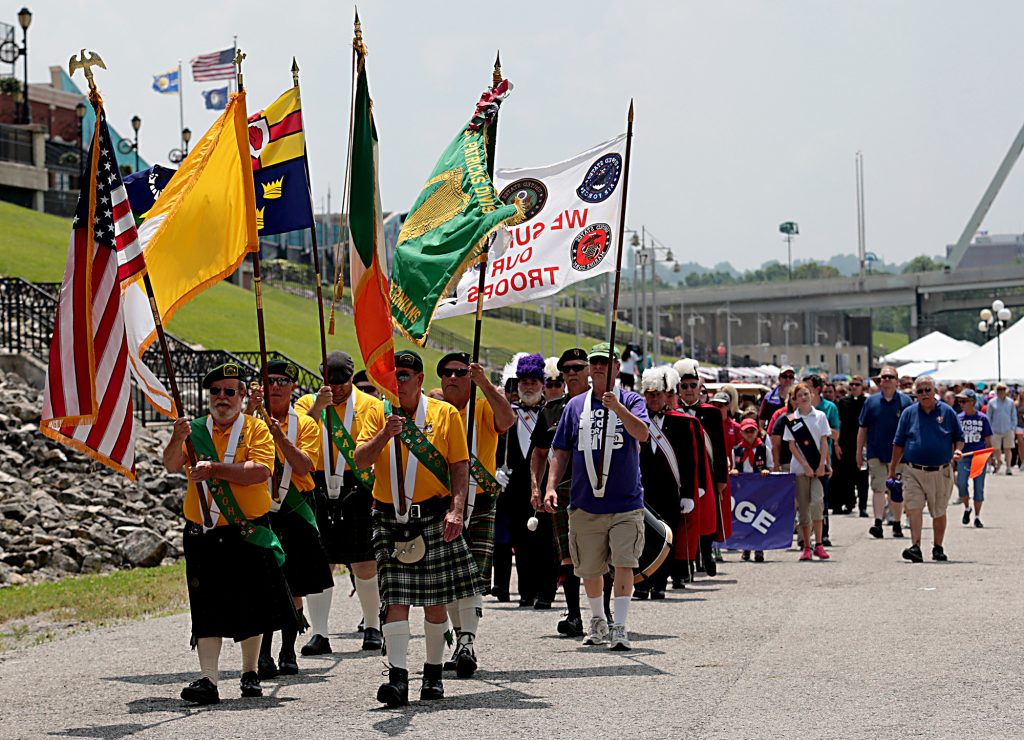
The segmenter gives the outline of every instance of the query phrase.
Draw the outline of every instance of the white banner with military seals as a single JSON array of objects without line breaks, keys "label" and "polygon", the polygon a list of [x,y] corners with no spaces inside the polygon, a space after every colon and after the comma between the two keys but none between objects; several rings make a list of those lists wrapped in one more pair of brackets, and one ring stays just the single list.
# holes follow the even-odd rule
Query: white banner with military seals
[{"label": "white banner with military seals", "polygon": [[[493,180],[503,202],[510,203],[518,196],[523,202],[526,218],[523,223],[500,231],[490,251],[485,284],[483,308],[487,310],[552,296],[575,283],[614,270],[621,201],[626,135],[623,134],[572,158],[546,167],[498,170]],[[441,301],[434,318],[441,318],[474,312],[476,306],[480,266],[475,266],[464,273],[453,295]]]}]

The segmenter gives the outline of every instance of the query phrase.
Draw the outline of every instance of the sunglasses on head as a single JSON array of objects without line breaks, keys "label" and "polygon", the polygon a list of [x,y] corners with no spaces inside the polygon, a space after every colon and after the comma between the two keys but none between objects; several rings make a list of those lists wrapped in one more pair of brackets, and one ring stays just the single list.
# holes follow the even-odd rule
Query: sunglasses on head
[{"label": "sunglasses on head", "polygon": [[232,388],[223,388],[214,386],[208,389],[211,396],[218,396],[222,394],[228,397],[234,397],[238,391],[238,389]]},{"label": "sunglasses on head", "polygon": [[442,368],[440,375],[443,378],[460,377],[458,378],[466,377],[469,373],[469,368]]},{"label": "sunglasses on head", "polygon": [[409,381],[413,376],[413,374],[408,372],[400,372],[396,374],[396,381],[403,383]]},{"label": "sunglasses on head", "polygon": [[563,366],[563,372],[568,373],[578,373],[583,372],[587,369],[588,365],[586,364],[567,364]]},{"label": "sunglasses on head", "polygon": [[292,381],[286,377],[277,376],[279,377],[272,377],[268,378],[268,384],[272,386],[285,386],[289,385]]}]

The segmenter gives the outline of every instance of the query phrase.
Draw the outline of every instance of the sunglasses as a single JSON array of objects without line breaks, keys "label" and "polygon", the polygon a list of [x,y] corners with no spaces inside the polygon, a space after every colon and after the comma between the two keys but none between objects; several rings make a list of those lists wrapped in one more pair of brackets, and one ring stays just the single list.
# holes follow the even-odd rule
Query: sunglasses
[{"label": "sunglasses", "polygon": [[272,386],[285,386],[289,385],[292,381],[285,377],[269,377],[268,380],[268,384]]},{"label": "sunglasses", "polygon": [[852,382],[848,385],[850,385],[850,387],[858,387],[862,386],[862,383],[858,382]]},{"label": "sunglasses", "polygon": [[933,394],[934,392],[934,388],[920,388],[915,391],[918,395]]},{"label": "sunglasses", "polygon": [[217,397],[222,394],[228,397],[234,397],[238,391],[238,389],[230,388],[212,387],[208,389],[211,396]]},{"label": "sunglasses", "polygon": [[466,377],[469,373],[469,368],[443,368],[440,373],[440,377],[445,378],[457,377],[461,378]]},{"label": "sunglasses", "polygon": [[584,372],[588,368],[588,364],[567,364],[563,366],[563,372],[568,373],[577,373]]},{"label": "sunglasses", "polygon": [[545,380],[545,387],[552,388],[559,387],[563,385],[563,381],[559,379],[560,380]]},{"label": "sunglasses", "polygon": [[396,380],[401,383],[407,382],[413,377],[412,373],[402,372],[396,374]]},{"label": "sunglasses", "polygon": [[700,383],[698,382],[681,382],[679,385],[680,388],[685,389],[694,389],[699,387]]},{"label": "sunglasses", "polygon": [[896,380],[899,378],[895,375],[887,374],[879,376],[881,380]]},{"label": "sunglasses", "polygon": [[607,357],[595,357],[590,359],[590,365],[592,366],[603,367],[608,366],[609,362]]},{"label": "sunglasses", "polygon": [[364,392],[376,392],[376,388],[371,384],[356,384],[355,387]]},{"label": "sunglasses", "polygon": [[783,374],[778,377],[781,379],[786,379],[791,380],[795,379],[795,375],[794,374],[790,374],[786,373],[788,374]]}]

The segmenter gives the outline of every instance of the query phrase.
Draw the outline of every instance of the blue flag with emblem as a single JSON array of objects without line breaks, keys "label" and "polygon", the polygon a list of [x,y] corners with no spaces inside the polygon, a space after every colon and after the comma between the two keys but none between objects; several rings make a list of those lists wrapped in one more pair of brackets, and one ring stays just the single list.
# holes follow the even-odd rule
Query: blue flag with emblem
[{"label": "blue flag with emblem", "polygon": [[228,89],[225,85],[225,87],[202,91],[203,96],[206,109],[213,110],[225,110],[228,102]]},{"label": "blue flag with emblem", "polygon": [[723,546],[730,549],[751,550],[786,549],[792,545],[795,507],[796,476],[792,474],[774,473],[765,477],[758,473],[742,473],[730,477],[732,504],[732,535],[725,542]]},{"label": "blue flag with emblem", "polygon": [[161,94],[180,94],[180,77],[179,70],[175,69],[153,76],[152,89]]}]

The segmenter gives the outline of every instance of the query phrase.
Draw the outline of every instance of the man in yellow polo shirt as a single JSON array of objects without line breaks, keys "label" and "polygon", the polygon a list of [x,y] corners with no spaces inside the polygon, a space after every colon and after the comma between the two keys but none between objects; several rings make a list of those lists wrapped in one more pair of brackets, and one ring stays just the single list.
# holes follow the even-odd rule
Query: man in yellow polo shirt
[{"label": "man in yellow polo shirt", "polygon": [[476,565],[463,535],[463,517],[469,473],[469,458],[465,430],[459,412],[450,404],[423,396],[423,361],[416,352],[405,350],[395,353],[400,407],[391,409],[390,403],[371,410],[364,420],[356,443],[355,462],[358,467],[374,466],[373,538],[382,599],[386,608],[383,630],[390,667],[387,682],[378,688],[377,700],[393,707],[408,704],[407,654],[410,637],[409,606],[423,606],[426,655],[420,699],[443,699],[442,665],[447,627],[446,604],[482,592]]},{"label": "man in yellow polo shirt", "polygon": [[[478,569],[482,591],[490,587],[495,535],[495,504],[501,488],[496,479],[496,455],[499,437],[516,422],[515,413],[503,392],[489,381],[482,367],[472,362],[467,352],[451,352],[442,357],[435,368],[441,381],[444,400],[458,409],[463,425],[467,425],[468,405],[476,386],[482,390],[484,398],[474,400],[473,440],[468,440],[471,456],[467,508],[463,515],[467,524],[465,534]],[[481,593],[447,604],[447,612],[458,637],[452,659],[444,664],[444,670],[454,670],[460,679],[471,677],[477,668],[475,641],[483,606]]]},{"label": "man in yellow polo shirt", "polygon": [[[352,574],[363,617],[363,634],[362,649],[379,651],[383,644],[380,628],[380,595],[372,539],[372,475],[367,471],[352,470],[352,455],[363,422],[373,408],[382,407],[379,400],[354,387],[354,365],[351,355],[342,351],[332,351],[326,357],[326,384],[316,395],[308,394],[298,399],[295,405],[296,413],[316,419],[321,434],[320,453],[314,474],[316,519],[329,562],[346,564]],[[302,655],[330,654],[332,650],[328,637],[328,624],[333,595],[333,586],[307,597],[313,636],[302,649]]]},{"label": "man in yellow polo shirt", "polygon": [[261,420],[241,413],[246,386],[240,366],[228,362],[205,375],[202,386],[209,391],[209,415],[191,421],[183,417],[176,420],[162,458],[167,472],[176,473],[188,464],[187,441],[195,450],[199,461],[188,470],[189,482],[184,504],[185,524],[183,542],[192,624],[192,644],[197,647],[202,676],[180,692],[182,699],[199,704],[218,703],[218,661],[223,637],[229,637],[242,645],[241,696],[262,696],[257,667],[261,636],[297,620],[282,573],[283,548],[267,524],[271,501],[267,484],[274,466],[275,448],[268,426]]},{"label": "man in yellow polo shirt", "polygon": [[[299,370],[295,364],[285,359],[275,359],[268,362],[269,400],[269,416],[265,416],[260,404],[263,394],[261,389],[253,389],[250,393],[246,409],[249,414],[258,412],[267,423],[277,449],[274,473],[268,483],[271,500],[270,522],[284,549],[286,557],[283,571],[302,623],[302,597],[333,587],[333,575],[320,536],[311,504],[314,485],[312,473],[320,452],[320,430],[315,420],[294,410],[290,402],[297,386]],[[273,632],[265,633],[261,644],[258,672],[261,679],[298,673],[295,649],[297,625],[285,625],[281,632],[281,648],[276,665],[272,657]]]}]

